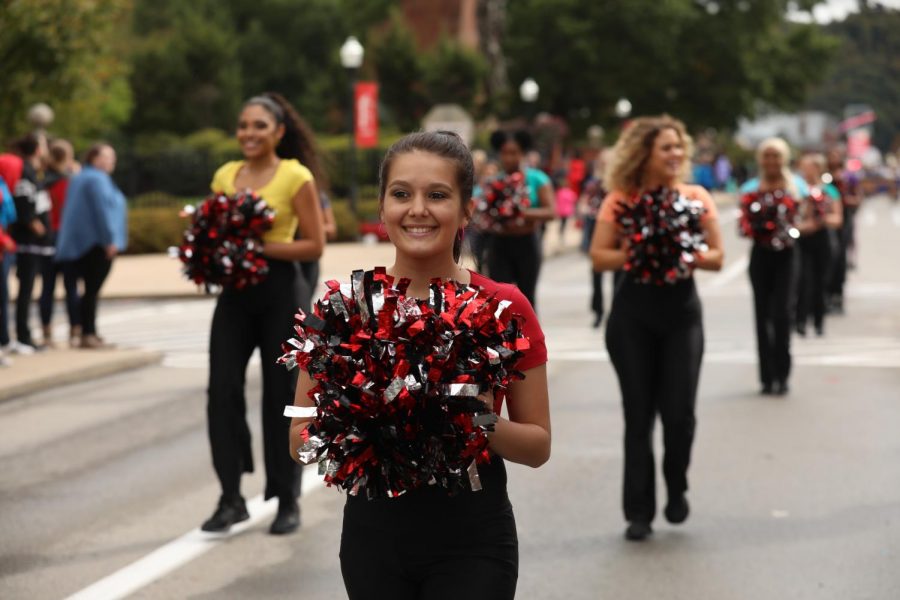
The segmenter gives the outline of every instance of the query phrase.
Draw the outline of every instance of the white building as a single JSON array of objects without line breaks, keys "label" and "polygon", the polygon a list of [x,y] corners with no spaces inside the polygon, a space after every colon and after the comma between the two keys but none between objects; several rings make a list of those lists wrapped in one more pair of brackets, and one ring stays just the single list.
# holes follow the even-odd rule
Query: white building
[{"label": "white building", "polygon": [[822,150],[829,142],[834,140],[839,121],[831,115],[818,111],[806,111],[797,113],[773,113],[761,115],[753,120],[742,118],[738,120],[738,129],[735,138],[738,143],[748,148],[754,148],[764,139],[775,136],[783,138],[794,147],[804,150]]}]

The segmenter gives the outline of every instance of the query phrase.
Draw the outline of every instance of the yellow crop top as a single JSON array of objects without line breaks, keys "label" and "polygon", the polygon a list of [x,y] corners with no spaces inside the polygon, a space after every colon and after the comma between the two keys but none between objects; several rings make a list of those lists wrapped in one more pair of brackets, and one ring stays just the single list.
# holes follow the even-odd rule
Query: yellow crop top
[{"label": "yellow crop top", "polygon": [[[263,242],[293,242],[298,223],[292,204],[292,200],[304,184],[313,180],[312,172],[295,159],[282,159],[272,179],[264,186],[253,191],[262,198],[275,213],[273,228],[263,236]],[[230,196],[237,192],[234,182],[240,169],[245,163],[241,161],[229,161],[217,170],[210,185],[212,192],[223,193]]]}]

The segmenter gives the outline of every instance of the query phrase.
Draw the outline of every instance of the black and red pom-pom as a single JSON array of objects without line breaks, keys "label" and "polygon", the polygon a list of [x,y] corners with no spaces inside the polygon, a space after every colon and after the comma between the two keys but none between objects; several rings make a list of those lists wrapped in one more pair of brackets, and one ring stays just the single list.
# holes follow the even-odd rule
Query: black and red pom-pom
[{"label": "black and red pom-pom", "polygon": [[309,395],[315,404],[315,416],[306,430],[300,458],[306,462],[318,461],[327,483],[370,498],[393,497],[426,485],[440,485],[452,494],[465,489],[479,489],[476,465],[489,460],[487,434],[497,417],[479,396],[492,392],[495,401],[501,400],[511,382],[522,377],[513,367],[529,343],[522,334],[519,319],[511,313],[508,301],[501,301],[475,286],[434,279],[427,302],[406,295],[408,280],[394,281],[381,267],[369,272],[355,271],[350,284],[326,283],[328,290],[309,315],[300,313],[295,317],[295,336],[283,344],[284,354],[278,361],[290,368],[300,366],[317,383]]},{"label": "black and red pom-pom", "polygon": [[190,227],[184,232],[183,241],[178,250],[178,256],[184,265],[183,272],[187,278],[210,289],[213,285],[240,289],[260,283],[268,274],[268,264],[262,253],[262,235],[273,227],[274,213],[263,200],[248,190],[231,196],[223,194],[213,194],[195,207],[186,207],[185,212],[192,217]]},{"label": "black and red pom-pom", "polygon": [[701,201],[689,199],[676,189],[663,187],[651,192],[642,193],[632,202],[621,202],[617,210],[617,221],[628,244],[626,262],[623,269],[629,277],[640,283],[659,285],[673,284],[691,276],[696,260],[696,254],[708,250],[701,220],[706,211]]},{"label": "black and red pom-pom", "polygon": [[522,172],[516,172],[509,175],[499,176],[485,183],[482,193],[476,198],[476,210],[473,219],[475,226],[482,231],[495,233],[502,232],[511,227],[520,226],[525,223],[524,213],[531,205],[529,191]]},{"label": "black and red pom-pom", "polygon": [[752,239],[761,245],[774,250],[781,250],[792,246],[799,237],[799,233],[795,226],[795,221],[799,204],[784,190],[745,193],[740,199],[740,210],[739,229],[741,234]]}]

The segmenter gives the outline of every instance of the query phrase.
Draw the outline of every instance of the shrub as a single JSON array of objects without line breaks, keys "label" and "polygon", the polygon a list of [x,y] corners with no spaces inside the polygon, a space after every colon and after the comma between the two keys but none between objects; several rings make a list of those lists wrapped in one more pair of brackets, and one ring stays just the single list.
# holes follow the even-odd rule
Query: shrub
[{"label": "shrub", "polygon": [[[131,254],[142,254],[166,252],[169,247],[179,245],[184,231],[188,223],[187,219],[180,217],[178,208],[174,207],[150,206],[148,207],[136,207],[130,210],[128,219],[129,241],[126,253]],[[181,199],[180,205],[188,203]]]}]

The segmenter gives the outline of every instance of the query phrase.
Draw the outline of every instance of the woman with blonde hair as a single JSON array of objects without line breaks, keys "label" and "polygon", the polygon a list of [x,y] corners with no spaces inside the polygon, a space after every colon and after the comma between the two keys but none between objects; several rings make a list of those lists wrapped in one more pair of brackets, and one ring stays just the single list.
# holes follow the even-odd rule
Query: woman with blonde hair
[{"label": "woman with blonde hair", "polygon": [[769,138],[759,144],[756,155],[759,168],[759,177],[747,181],[741,188],[743,211],[742,223],[752,217],[746,212],[752,210],[757,199],[764,200],[768,197],[781,206],[784,217],[780,223],[773,221],[773,227],[788,228],[782,235],[772,235],[773,228],[765,232],[742,229],[743,234],[754,239],[749,264],[749,275],[753,289],[761,389],[762,394],[785,395],[788,390],[787,382],[791,367],[790,342],[791,309],[794,302],[796,271],[794,243],[798,233],[793,229],[793,206],[808,194],[807,185],[789,171],[790,149],[786,142],[779,138]]},{"label": "woman with blonde hair", "polygon": [[[606,346],[620,382],[625,422],[624,448],[625,454],[623,504],[625,517],[629,524],[624,537],[637,542],[652,534],[651,524],[656,512],[655,475],[652,434],[657,411],[663,424],[665,452],[662,469],[669,494],[664,516],[674,525],[688,518],[689,508],[685,495],[688,488],[687,475],[695,428],[695,404],[704,340],[701,305],[691,271],[670,283],[657,285],[643,283],[627,270],[616,286],[606,332]],[[692,254],[693,268],[720,270],[723,256],[716,206],[703,187],[685,184],[693,144],[682,122],[668,116],[636,118],[618,140],[608,164],[605,182],[610,191],[600,209],[590,251],[595,270],[623,270],[629,259],[628,243],[643,244],[623,238],[618,212],[633,207],[644,194],[673,189],[688,199],[701,203],[704,210],[699,222],[708,250]]]}]

